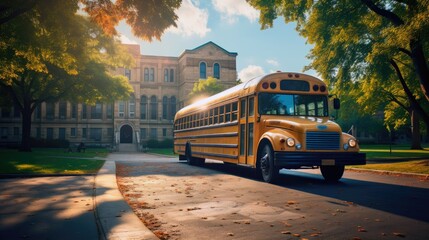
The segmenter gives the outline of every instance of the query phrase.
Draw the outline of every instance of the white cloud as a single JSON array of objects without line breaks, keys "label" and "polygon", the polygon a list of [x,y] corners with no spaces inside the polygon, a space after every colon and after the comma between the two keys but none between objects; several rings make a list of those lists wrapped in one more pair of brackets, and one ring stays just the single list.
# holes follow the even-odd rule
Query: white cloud
[{"label": "white cloud", "polygon": [[276,67],[280,65],[279,62],[273,59],[270,59],[266,60],[267,63],[271,65]]},{"label": "white cloud", "polygon": [[201,9],[196,6],[191,0],[183,0],[179,9],[175,12],[178,16],[177,27],[170,27],[165,31],[170,32],[177,34],[182,35],[189,37],[190,36],[196,35],[200,37],[203,37],[212,30],[207,26],[208,22],[208,11],[205,9]]},{"label": "white cloud", "polygon": [[125,35],[121,33],[120,32],[119,41],[120,39],[121,43],[126,44],[138,44],[138,42],[133,40],[132,40]]},{"label": "white cloud", "polygon": [[217,11],[221,14],[222,18],[228,20],[226,21],[232,24],[236,22],[239,16],[243,16],[250,20],[252,22],[253,22],[259,18],[259,12],[248,4],[246,0],[212,0],[212,3],[216,11]]},{"label": "white cloud", "polygon": [[250,65],[245,68],[241,70],[238,74],[238,78],[243,82],[245,82],[253,78],[264,74],[265,73],[262,67],[254,65]]}]

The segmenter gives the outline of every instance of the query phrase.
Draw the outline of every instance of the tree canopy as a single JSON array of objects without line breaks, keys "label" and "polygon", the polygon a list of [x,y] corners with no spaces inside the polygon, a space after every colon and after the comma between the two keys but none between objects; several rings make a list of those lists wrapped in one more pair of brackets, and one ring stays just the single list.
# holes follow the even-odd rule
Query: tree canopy
[{"label": "tree canopy", "polygon": [[[409,114],[413,112],[419,115],[421,119],[428,119],[427,103],[429,99],[429,71],[428,64],[429,44],[429,1],[419,0],[402,1],[398,0],[367,0],[355,1],[351,0],[337,1],[333,0],[319,1],[277,1],[247,0],[251,5],[260,10],[260,24],[263,29],[273,26],[273,20],[280,16],[284,17],[286,22],[296,22],[298,32],[307,39],[309,43],[314,45],[308,57],[313,61],[305,69],[316,69],[327,82],[335,93],[340,96],[349,95],[355,99],[367,113],[380,110],[380,106],[386,107],[386,123],[391,122],[393,116],[397,118],[400,111],[395,110],[399,106],[404,109],[403,114]],[[387,100],[389,104],[383,105]]]},{"label": "tree canopy", "polygon": [[225,87],[221,85],[218,81],[218,79],[211,77],[206,78],[208,79],[199,79],[199,81],[195,83],[194,84],[193,88],[190,94],[190,97],[196,99],[207,97],[211,96],[224,90],[225,90]]}]

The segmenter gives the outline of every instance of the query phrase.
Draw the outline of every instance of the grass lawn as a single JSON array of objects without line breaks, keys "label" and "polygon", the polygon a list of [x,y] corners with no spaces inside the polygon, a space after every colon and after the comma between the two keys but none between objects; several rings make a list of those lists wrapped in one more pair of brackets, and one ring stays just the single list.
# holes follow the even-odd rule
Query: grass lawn
[{"label": "grass lawn", "polygon": [[170,156],[177,156],[175,153],[174,155],[173,148],[152,148],[148,150],[148,153],[152,153],[165,155]]},{"label": "grass lawn", "polygon": [[[383,170],[401,172],[412,173],[429,174],[429,146],[425,145],[423,150],[411,150],[409,145],[361,145],[361,152],[366,153],[367,159],[371,161],[366,165],[362,165],[352,166],[350,167],[357,168],[379,170]],[[375,160],[372,163],[371,160]],[[414,159],[419,158],[421,159]]]},{"label": "grass lawn", "polygon": [[32,152],[20,152],[16,150],[8,149],[0,149],[0,174],[92,174],[97,173],[104,163],[104,160],[91,159],[97,157],[107,157],[108,151],[104,149],[86,149],[85,153],[75,153],[77,152],[70,153],[64,152],[64,149],[42,149],[34,148]]}]

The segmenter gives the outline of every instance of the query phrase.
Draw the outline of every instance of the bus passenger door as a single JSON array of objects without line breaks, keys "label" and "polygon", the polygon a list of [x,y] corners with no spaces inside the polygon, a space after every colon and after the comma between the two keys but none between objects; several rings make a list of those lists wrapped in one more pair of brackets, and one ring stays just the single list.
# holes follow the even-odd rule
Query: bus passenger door
[{"label": "bus passenger door", "polygon": [[255,119],[254,98],[253,96],[249,97],[243,98],[239,100],[240,107],[239,118],[239,164],[253,165],[255,161],[254,146],[254,123]]}]

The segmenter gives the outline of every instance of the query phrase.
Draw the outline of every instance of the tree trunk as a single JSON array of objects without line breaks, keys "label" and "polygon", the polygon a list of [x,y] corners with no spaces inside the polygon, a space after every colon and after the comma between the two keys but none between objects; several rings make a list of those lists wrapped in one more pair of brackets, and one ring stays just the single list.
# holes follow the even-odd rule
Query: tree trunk
[{"label": "tree trunk", "polygon": [[420,124],[419,117],[415,110],[412,110],[411,113],[411,128],[412,138],[411,149],[422,149],[421,144],[420,128]]},{"label": "tree trunk", "polygon": [[415,69],[420,81],[420,85],[423,92],[427,100],[429,101],[429,67],[428,67],[421,42],[417,40],[411,40],[410,42],[411,56]]},{"label": "tree trunk", "polygon": [[31,134],[31,120],[32,112],[30,104],[24,104],[22,111],[22,134],[21,145],[19,151],[26,152],[31,152],[31,144],[30,140]]}]

